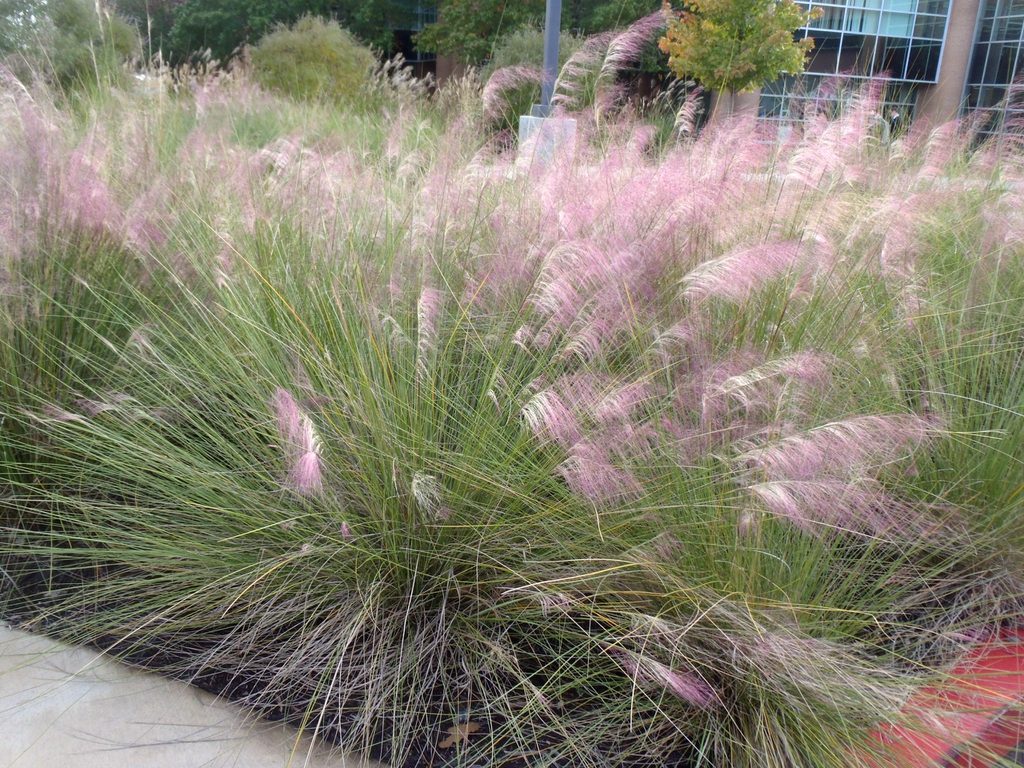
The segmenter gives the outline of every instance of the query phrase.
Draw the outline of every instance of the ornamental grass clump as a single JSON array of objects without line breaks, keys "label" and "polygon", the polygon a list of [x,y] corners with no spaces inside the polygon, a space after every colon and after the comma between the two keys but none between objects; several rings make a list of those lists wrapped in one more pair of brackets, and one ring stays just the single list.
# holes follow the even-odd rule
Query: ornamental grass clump
[{"label": "ornamental grass clump", "polygon": [[[881,724],[906,722],[901,706],[919,685],[941,681],[968,646],[1021,622],[1021,486],[1024,302],[1019,158],[955,132],[955,153],[912,131],[893,146],[878,144],[867,118],[879,106],[867,92],[851,113],[779,146],[750,124],[728,124],[660,153],[648,151],[625,107],[598,142],[581,141],[577,155],[526,168],[473,129],[474,121],[430,102],[393,104],[380,116],[301,106],[229,80],[142,110],[122,94],[113,113],[64,114],[36,93],[31,104],[50,121],[47,133],[25,131],[26,97],[5,91],[0,152],[12,157],[45,135],[46,156],[0,168],[22,225],[2,230],[3,474],[3,615],[17,626],[103,647],[125,659],[216,691],[329,742],[368,752],[394,765],[824,767],[884,765],[886,746],[867,738]],[[138,190],[155,192],[141,228],[124,225]],[[273,107],[274,120],[250,131],[257,107]],[[85,254],[58,262],[52,242]],[[137,164],[103,152],[114,140]]]}]

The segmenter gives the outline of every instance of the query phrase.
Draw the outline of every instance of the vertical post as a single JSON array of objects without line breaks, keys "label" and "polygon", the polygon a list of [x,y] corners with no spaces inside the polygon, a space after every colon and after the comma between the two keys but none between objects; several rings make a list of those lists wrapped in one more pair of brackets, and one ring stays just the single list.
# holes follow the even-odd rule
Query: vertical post
[{"label": "vertical post", "polygon": [[561,0],[547,0],[546,7],[544,42],[544,55],[542,89],[538,116],[545,117],[550,113],[550,107],[558,66],[559,40],[561,16]]},{"label": "vertical post", "polygon": [[531,114],[520,116],[519,131],[518,135],[520,152],[517,163],[529,168],[536,162],[548,166],[559,156],[571,155],[575,147],[576,121],[568,118],[550,118],[551,104],[558,67],[559,40],[561,17],[561,0],[547,0],[544,39],[544,64],[540,103],[532,105]]}]

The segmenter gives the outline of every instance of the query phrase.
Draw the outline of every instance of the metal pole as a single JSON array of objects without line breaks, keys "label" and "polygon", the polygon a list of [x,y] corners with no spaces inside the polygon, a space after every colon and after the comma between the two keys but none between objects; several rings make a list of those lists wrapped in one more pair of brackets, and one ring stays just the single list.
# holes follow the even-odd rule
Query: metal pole
[{"label": "metal pole", "polygon": [[547,0],[544,39],[544,53],[543,76],[540,109],[541,116],[545,117],[549,114],[551,100],[558,68],[559,39],[561,16],[561,0]]}]

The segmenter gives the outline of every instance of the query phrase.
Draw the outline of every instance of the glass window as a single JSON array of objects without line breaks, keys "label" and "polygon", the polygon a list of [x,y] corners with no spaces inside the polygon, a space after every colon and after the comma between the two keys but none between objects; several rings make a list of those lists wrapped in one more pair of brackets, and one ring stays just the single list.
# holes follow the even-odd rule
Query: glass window
[{"label": "glass window", "polygon": [[979,88],[979,97],[977,106],[984,109],[996,107],[1003,99],[1005,92],[1005,88],[1001,87],[996,87],[989,86]]},{"label": "glass window", "polygon": [[937,78],[941,47],[941,43],[914,43],[911,47],[907,67],[907,78],[911,80],[929,82],[934,82]]},{"label": "glass window", "polygon": [[1024,15],[1010,16],[997,17],[994,21],[991,33],[990,40],[1006,41],[1017,42],[1021,37],[1021,31],[1024,24]]},{"label": "glass window", "polygon": [[833,34],[815,35],[815,46],[812,50],[806,62],[806,70],[811,73],[834,74],[837,70],[840,57],[841,35]]},{"label": "glass window", "polygon": [[891,13],[887,12],[882,15],[879,33],[883,35],[909,37],[911,34],[913,15],[904,13]]},{"label": "glass window", "polygon": [[908,40],[902,38],[884,37],[879,39],[879,44],[872,74],[885,75],[894,78],[904,78],[906,74],[906,69],[909,52]]},{"label": "glass window", "polygon": [[916,0],[889,0],[885,4],[885,10],[893,12],[913,13],[917,4]]},{"label": "glass window", "polygon": [[874,36],[866,36],[847,33],[843,37],[842,46],[838,55],[837,72],[861,75],[872,75],[872,65],[878,38]]},{"label": "glass window", "polygon": [[917,9],[918,13],[923,13],[940,15],[944,16],[948,15],[949,9],[949,0],[920,0]]},{"label": "glass window", "polygon": [[870,35],[877,34],[879,24],[880,14],[875,11],[865,11],[857,9],[848,9],[846,17],[846,22],[844,28],[847,31]]},{"label": "glass window", "polygon": [[1018,48],[1016,44],[992,43],[989,48],[984,76],[982,82],[986,84],[1007,84],[1013,79],[1015,62]]},{"label": "glass window", "polygon": [[941,40],[943,37],[945,29],[946,17],[933,15],[923,15],[919,14],[916,18],[914,33],[914,37]]},{"label": "glass window", "polygon": [[816,8],[820,10],[822,14],[819,18],[812,20],[808,27],[812,29],[835,30],[841,30],[843,27],[843,22],[845,7],[841,6],[829,6],[817,5]]},{"label": "glass window", "polygon": [[980,83],[983,76],[985,60],[987,55],[987,45],[983,43],[978,43],[975,47],[971,59],[971,63],[967,79],[967,83]]}]

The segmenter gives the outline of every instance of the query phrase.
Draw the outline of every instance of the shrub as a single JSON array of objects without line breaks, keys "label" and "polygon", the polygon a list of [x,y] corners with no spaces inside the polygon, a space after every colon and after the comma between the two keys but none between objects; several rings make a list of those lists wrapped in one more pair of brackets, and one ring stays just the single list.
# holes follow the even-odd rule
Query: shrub
[{"label": "shrub", "polygon": [[[837,122],[821,119],[781,146],[746,124],[721,127],[659,155],[641,151],[647,131],[616,123],[603,149],[581,141],[579,157],[524,171],[484,151],[471,123],[454,119],[440,136],[412,103],[401,120],[296,104],[252,88],[202,91],[186,138],[162,136],[174,100],[112,115],[91,109],[85,130],[20,130],[33,113],[0,101],[4,158],[0,219],[3,511],[0,551],[6,618],[75,642],[91,642],[398,765],[523,765],[540,753],[550,765],[856,768],[888,764],[865,740],[874,725],[905,722],[899,706],[920,682],[941,680],[970,642],[1020,624],[1022,356],[1021,167],[951,131],[883,147],[869,133],[878,102],[868,94]],[[166,203],[145,208],[158,233],[141,246],[122,203],[155,183]],[[230,116],[279,109],[282,123],[241,136]],[[26,152],[26,138],[46,135],[44,151]],[[161,275],[176,289],[168,299],[155,288]]]},{"label": "shrub", "polygon": [[376,61],[374,55],[336,22],[306,16],[290,27],[280,27],[262,39],[252,50],[251,57],[254,77],[263,86],[299,99],[326,99],[339,102],[352,102],[366,85]]},{"label": "shrub", "polygon": [[[543,63],[544,45],[543,30],[534,26],[529,26],[514,31],[501,38],[484,68],[485,78],[499,68],[514,66],[527,66],[541,68]],[[583,42],[583,38],[568,31],[562,30],[559,37],[559,55],[558,68],[560,69]]]}]

